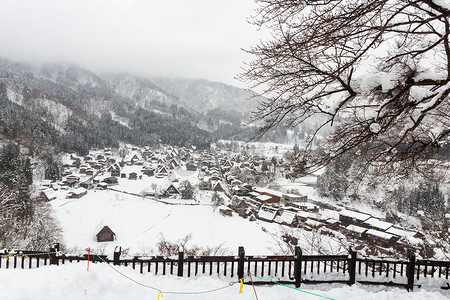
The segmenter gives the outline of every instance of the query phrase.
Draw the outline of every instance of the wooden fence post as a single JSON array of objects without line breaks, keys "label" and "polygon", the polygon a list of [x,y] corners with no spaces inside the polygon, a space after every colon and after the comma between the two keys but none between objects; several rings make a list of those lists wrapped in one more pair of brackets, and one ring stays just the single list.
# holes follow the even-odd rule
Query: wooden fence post
[{"label": "wooden fence post", "polygon": [[295,283],[295,287],[298,288],[300,287],[301,283],[301,278],[302,260],[302,251],[300,247],[296,245],[295,250],[295,262],[294,267]]},{"label": "wooden fence post", "polygon": [[350,247],[349,252],[350,256],[349,269],[349,285],[351,285],[355,284],[356,280],[356,262],[357,252],[355,251]]},{"label": "wooden fence post", "polygon": [[244,277],[244,272],[245,256],[245,252],[244,247],[240,246],[238,249],[238,258],[239,256],[238,262],[238,266],[237,271],[238,279],[243,279]]},{"label": "wooden fence post", "polygon": [[413,291],[414,283],[415,262],[416,260],[415,255],[412,251],[408,251],[408,256],[409,262],[407,266],[407,290],[409,291]]},{"label": "wooden fence post", "polygon": [[59,261],[57,257],[56,256],[56,252],[59,251],[59,243],[54,243],[50,248],[50,255],[49,253],[50,259],[50,265],[59,265]]},{"label": "wooden fence post", "polygon": [[121,248],[120,246],[116,246],[114,252],[113,265],[120,265]]},{"label": "wooden fence post", "polygon": [[184,249],[179,249],[178,261],[178,265],[177,276],[181,277],[183,276],[184,266]]}]

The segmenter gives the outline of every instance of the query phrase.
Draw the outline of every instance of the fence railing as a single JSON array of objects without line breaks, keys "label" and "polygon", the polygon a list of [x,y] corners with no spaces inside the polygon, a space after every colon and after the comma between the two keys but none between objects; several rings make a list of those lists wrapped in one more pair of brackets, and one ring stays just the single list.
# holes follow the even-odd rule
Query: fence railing
[{"label": "fence railing", "polygon": [[416,260],[414,253],[409,253],[407,259],[377,258],[361,256],[351,249],[347,255],[303,255],[300,247],[296,247],[294,256],[247,256],[243,247],[239,247],[237,256],[191,256],[179,251],[178,256],[165,257],[161,256],[121,258],[121,247],[116,247],[112,260],[104,255],[87,255],[77,256],[61,254],[55,246],[49,252],[25,251],[0,251],[0,268],[13,268],[30,269],[52,264],[57,265],[74,262],[87,261],[105,263],[130,267],[142,273],[151,273],[155,275],[173,275],[189,277],[202,276],[235,277],[242,279],[248,272],[257,276],[254,280],[254,284],[269,284],[275,281],[284,284],[294,284],[297,288],[302,284],[331,283],[342,283],[351,285],[355,283],[400,286],[413,290],[416,281],[422,281],[431,278],[449,279],[450,261]]}]

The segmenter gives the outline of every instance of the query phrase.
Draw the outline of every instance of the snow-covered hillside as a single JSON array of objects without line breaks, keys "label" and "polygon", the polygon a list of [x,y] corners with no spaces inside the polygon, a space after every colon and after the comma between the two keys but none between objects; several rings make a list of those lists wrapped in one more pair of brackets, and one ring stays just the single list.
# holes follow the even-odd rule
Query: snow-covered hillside
[{"label": "snow-covered hillside", "polygon": [[203,113],[216,108],[223,108],[223,109],[236,111],[242,114],[248,114],[252,109],[256,107],[256,103],[255,99],[249,100],[255,94],[250,91],[221,83],[198,79],[179,79],[157,78],[152,78],[153,81],[164,89],[172,93],[186,104],[199,112]]}]

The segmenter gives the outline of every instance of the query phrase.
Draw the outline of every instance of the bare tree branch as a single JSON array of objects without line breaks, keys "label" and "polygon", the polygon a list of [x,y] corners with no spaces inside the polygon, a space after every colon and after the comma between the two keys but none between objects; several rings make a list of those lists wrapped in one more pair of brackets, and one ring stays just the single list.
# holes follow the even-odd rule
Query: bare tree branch
[{"label": "bare tree branch", "polygon": [[[260,137],[270,129],[279,125],[294,127],[311,119],[318,120],[315,132],[309,140],[306,149],[295,159],[309,172],[326,165],[335,158],[355,149],[366,162],[363,166],[364,173],[373,171],[397,173],[407,177],[415,172],[426,174],[429,166],[426,162],[432,160],[433,164],[444,161],[443,153],[448,155],[450,144],[449,134],[450,122],[449,96],[450,90],[450,12],[447,5],[431,0],[378,0],[368,1],[346,0],[316,0],[304,1],[260,0],[260,7],[257,14],[252,20],[255,25],[268,28],[274,37],[246,51],[255,57],[247,66],[239,78],[253,87],[260,87],[267,100],[261,101],[253,119],[261,127],[256,137]],[[319,152],[314,149],[312,141],[317,137],[326,137],[326,146],[324,151]],[[445,165],[441,164],[441,169],[446,169]]]}]

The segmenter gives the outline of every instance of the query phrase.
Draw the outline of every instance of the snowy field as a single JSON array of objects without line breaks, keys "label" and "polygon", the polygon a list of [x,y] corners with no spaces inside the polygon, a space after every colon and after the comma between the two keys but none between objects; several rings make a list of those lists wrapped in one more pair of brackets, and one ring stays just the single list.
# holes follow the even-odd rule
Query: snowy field
[{"label": "snowy field", "polygon": [[[167,240],[174,242],[192,233],[192,240],[189,246],[195,245],[212,247],[222,245],[233,253],[237,252],[238,246],[245,246],[247,253],[262,254],[270,253],[268,248],[273,240],[256,222],[251,222],[235,215],[228,217],[222,215],[208,205],[168,205],[146,198],[106,190],[104,191],[89,191],[87,195],[79,199],[55,199],[51,203],[63,228],[64,242],[68,249],[84,249],[88,247],[95,249],[104,249],[107,254],[112,253],[116,245],[131,249],[128,253],[141,254],[151,254],[151,250],[157,243],[162,233]],[[115,242],[101,243],[94,241],[96,230],[100,224],[108,225],[115,233],[117,238]]]},{"label": "snowy field", "polygon": [[[180,300],[192,299],[199,300],[247,300],[256,299],[252,286],[244,285],[242,294],[239,294],[239,284],[235,284],[229,287],[229,281],[213,277],[185,278],[180,278],[173,276],[153,276],[149,274],[140,275],[137,271],[124,267],[115,267],[123,276],[106,264],[90,264],[89,272],[85,262],[55,266],[48,266],[37,269],[26,270],[14,269],[0,269],[0,280],[2,284],[0,290],[0,299],[17,300],[42,299],[50,300],[71,299],[119,300],[128,299],[137,300],[141,299]],[[300,291],[283,286],[275,285],[273,286],[256,286],[256,292],[259,300],[272,300],[276,299],[285,300],[318,300],[322,299],[351,300],[382,300],[386,299],[433,300],[449,299],[450,291],[428,291],[422,288],[416,288],[414,292],[408,293],[404,288],[393,288],[365,286],[327,285],[302,286]],[[227,287],[215,292],[199,294],[172,294],[168,292],[199,292],[222,288]],[[158,290],[162,290],[162,297],[158,298]],[[139,285],[138,283],[153,287],[153,289]]]},{"label": "snowy field", "polygon": [[[234,213],[231,217],[221,215],[211,204],[211,191],[196,191],[195,200],[171,199],[156,200],[140,196],[143,192],[161,189],[171,184],[168,178],[149,177],[145,175],[141,179],[135,180],[119,178],[119,184],[110,187],[115,190],[89,190],[87,194],[79,199],[65,199],[66,191],[58,191],[56,199],[50,202],[63,229],[64,244],[67,252],[78,252],[88,247],[106,254],[112,254],[116,245],[128,250],[128,255],[157,255],[156,245],[162,237],[171,242],[175,242],[189,235],[193,236],[187,246],[192,247],[196,246],[213,248],[219,246],[224,254],[236,254],[239,246],[244,246],[248,255],[267,255],[280,253],[279,241],[283,231],[289,230],[284,226],[260,221],[251,222]],[[312,186],[315,182],[315,176],[308,176],[299,183],[280,178],[277,182],[284,190],[295,189],[309,197],[315,194]],[[192,185],[198,184],[198,172],[187,171],[178,169],[169,177],[178,179],[179,184],[187,179]],[[95,235],[106,224],[116,235],[116,241],[103,243],[96,242]],[[297,231],[300,240],[309,240],[311,233],[299,229],[288,229]],[[127,173],[132,172],[140,173],[140,166],[126,166],[123,170]],[[108,175],[98,176],[100,180]],[[330,241],[329,245],[334,245],[335,241]],[[219,193],[225,199],[224,193]]]}]

